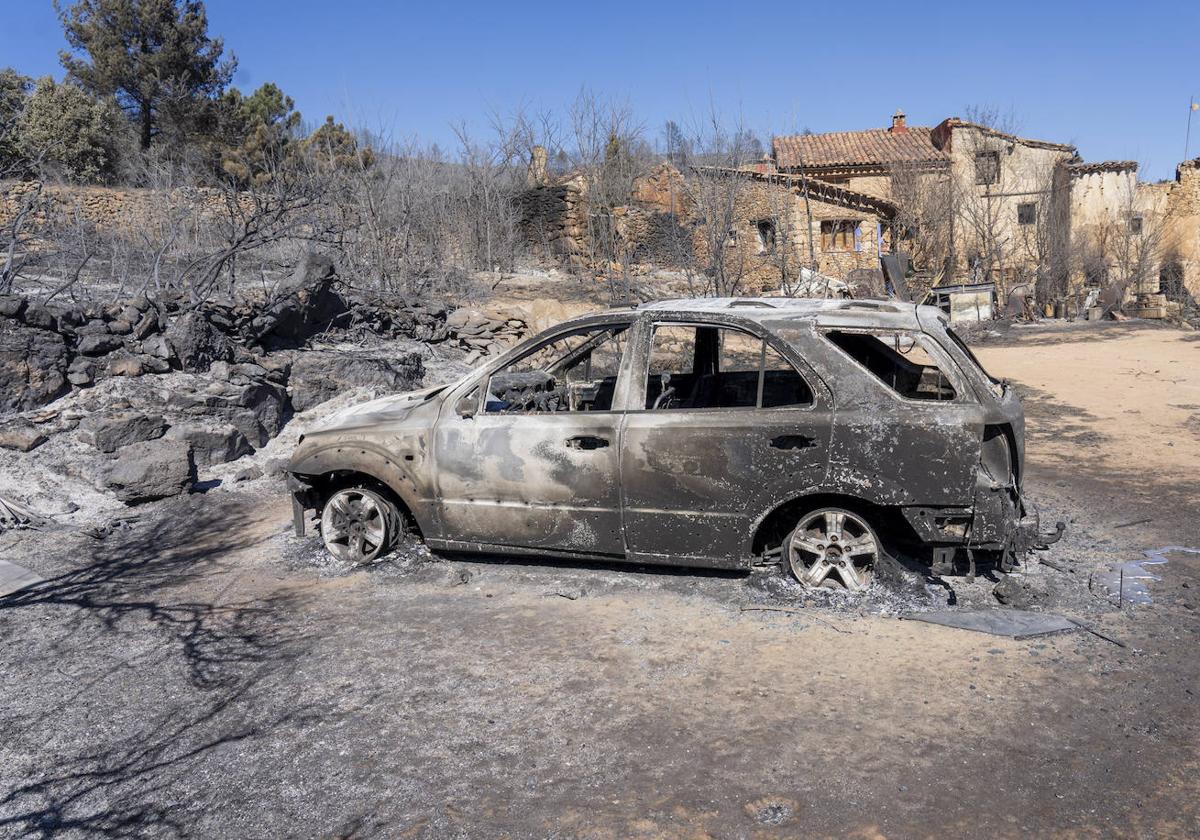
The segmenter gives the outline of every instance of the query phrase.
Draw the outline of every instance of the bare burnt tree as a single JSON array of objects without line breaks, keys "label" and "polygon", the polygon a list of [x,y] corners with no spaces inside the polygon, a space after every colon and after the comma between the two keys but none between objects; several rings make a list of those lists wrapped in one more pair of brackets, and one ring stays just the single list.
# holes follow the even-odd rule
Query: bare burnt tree
[{"label": "bare burnt tree", "polygon": [[[750,231],[739,231],[738,223],[742,215],[738,209],[751,183],[741,168],[754,160],[754,148],[747,142],[752,135],[738,123],[731,131],[713,110],[704,121],[695,126],[689,139],[694,164],[685,171],[682,186],[683,197],[691,222],[691,242],[677,244],[678,265],[683,269],[691,293],[697,295],[732,296],[742,291],[748,264],[749,246],[738,238],[752,235]],[[777,211],[775,219],[782,219],[787,213]],[[776,223],[775,232],[777,237],[780,225]],[[779,242],[777,238],[773,247],[778,250]]]},{"label": "bare burnt tree", "polygon": [[934,285],[952,271],[954,220],[958,212],[958,194],[956,180],[947,173],[934,171],[920,165],[899,163],[892,166],[889,175],[891,199],[897,210],[893,223],[893,235],[896,248],[907,253],[916,269],[929,272]]}]

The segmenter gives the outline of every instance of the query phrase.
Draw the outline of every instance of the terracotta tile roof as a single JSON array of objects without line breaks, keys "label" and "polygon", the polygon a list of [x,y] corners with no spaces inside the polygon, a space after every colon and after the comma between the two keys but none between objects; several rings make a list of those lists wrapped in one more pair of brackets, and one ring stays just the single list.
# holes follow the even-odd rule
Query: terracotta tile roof
[{"label": "terracotta tile roof", "polygon": [[1104,172],[1136,172],[1138,168],[1138,163],[1134,161],[1102,161],[1089,163],[1083,162],[1067,163],[1066,168],[1070,173],[1080,175]]},{"label": "terracotta tile roof", "polygon": [[893,218],[898,211],[897,206],[882,198],[844,188],[820,179],[781,172],[761,172],[746,168],[735,169],[724,167],[695,166],[691,167],[694,172],[721,176],[742,177],[765,182],[779,184],[798,190],[806,187],[811,197],[819,201],[852,209],[869,211],[885,218]]},{"label": "terracotta tile roof", "polygon": [[886,164],[939,162],[948,160],[948,155],[933,144],[931,137],[932,128],[911,125],[903,132],[893,132],[883,129],[774,137],[773,144],[777,165],[782,168],[815,168],[849,166],[868,166]]}]

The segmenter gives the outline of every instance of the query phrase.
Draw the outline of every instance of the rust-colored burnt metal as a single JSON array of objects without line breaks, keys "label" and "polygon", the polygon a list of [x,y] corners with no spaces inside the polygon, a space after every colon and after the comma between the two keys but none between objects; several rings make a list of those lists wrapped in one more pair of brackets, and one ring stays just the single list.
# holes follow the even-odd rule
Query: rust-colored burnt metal
[{"label": "rust-colored burnt metal", "polygon": [[[880,559],[900,552],[923,559],[939,574],[972,569],[980,558],[1008,568],[1044,538],[1023,501],[1024,414],[1013,390],[984,371],[938,309],[891,301],[757,298],[669,301],[575,318],[532,338],[450,385],[374,401],[345,411],[302,438],[289,466],[301,530],[305,511],[338,502],[334,552],[345,559],[358,531],[370,531],[364,562],[377,556],[380,520],[416,529],[432,548],[727,568],[779,562],[806,585],[864,589]],[[347,487],[367,488],[370,496],[338,494]]]}]

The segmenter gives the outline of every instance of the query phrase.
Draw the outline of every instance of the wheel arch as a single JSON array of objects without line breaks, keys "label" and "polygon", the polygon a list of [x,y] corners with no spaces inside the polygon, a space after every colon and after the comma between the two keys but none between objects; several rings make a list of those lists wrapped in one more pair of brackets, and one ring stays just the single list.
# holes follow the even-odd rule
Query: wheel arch
[{"label": "wheel arch", "polygon": [[917,536],[897,507],[882,505],[863,497],[847,493],[819,492],[798,495],[785,500],[759,517],[751,531],[748,550],[750,556],[761,556],[767,551],[782,544],[784,537],[792,530],[803,515],[819,508],[828,507],[844,508],[863,517],[886,543],[897,539],[908,540]]},{"label": "wheel arch", "polygon": [[387,496],[422,536],[430,533],[434,523],[428,505],[422,500],[416,483],[406,470],[389,455],[365,446],[340,445],[312,453],[288,466],[288,471],[313,487],[323,499],[336,490],[360,484],[374,488]]}]

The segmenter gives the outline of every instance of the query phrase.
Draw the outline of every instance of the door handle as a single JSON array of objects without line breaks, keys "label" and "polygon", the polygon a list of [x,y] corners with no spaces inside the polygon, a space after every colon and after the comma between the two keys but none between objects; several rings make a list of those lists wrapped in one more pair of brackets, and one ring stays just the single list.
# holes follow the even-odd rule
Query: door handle
[{"label": "door handle", "polygon": [[771,447],[784,450],[790,450],[818,447],[819,443],[815,438],[803,435],[782,435],[772,439],[770,443]]},{"label": "door handle", "polygon": [[609,446],[609,440],[601,437],[585,435],[570,437],[566,441],[566,447],[579,450],[593,450],[603,448]]}]

